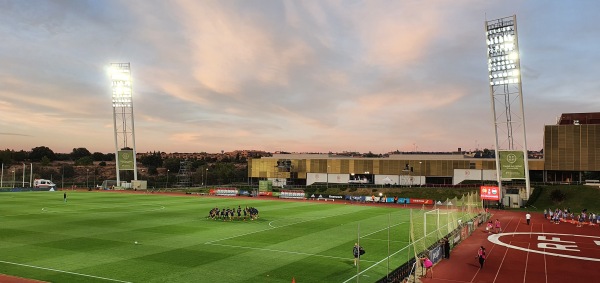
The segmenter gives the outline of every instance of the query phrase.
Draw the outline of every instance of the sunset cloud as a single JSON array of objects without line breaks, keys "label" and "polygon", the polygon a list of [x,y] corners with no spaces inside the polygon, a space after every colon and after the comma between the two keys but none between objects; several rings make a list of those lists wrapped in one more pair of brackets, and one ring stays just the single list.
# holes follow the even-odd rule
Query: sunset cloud
[{"label": "sunset cloud", "polygon": [[523,89],[530,149],[541,150],[544,124],[552,124],[562,112],[597,112],[600,106],[597,96],[600,54],[595,50],[600,33],[593,21],[600,6],[597,2],[504,1],[500,3],[465,0],[447,1],[201,1],[186,0],[166,1],[70,1],[0,1],[0,123],[0,147],[20,150],[45,145],[58,152],[67,152],[76,147],[85,147],[92,151],[113,152],[114,143],[110,85],[105,68],[112,62],[131,62],[133,78],[137,151],[192,152],[244,149],[277,150],[304,152],[356,151],[382,153],[397,150],[441,151],[490,147],[493,143],[483,24],[484,20],[517,15],[523,80]]}]

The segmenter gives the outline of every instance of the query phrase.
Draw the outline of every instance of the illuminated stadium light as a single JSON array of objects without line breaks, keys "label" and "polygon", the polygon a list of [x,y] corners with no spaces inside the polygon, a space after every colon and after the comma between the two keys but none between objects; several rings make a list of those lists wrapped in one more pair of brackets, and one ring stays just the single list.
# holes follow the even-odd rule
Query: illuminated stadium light
[{"label": "illuminated stadium light", "polygon": [[121,186],[121,180],[120,171],[133,170],[133,180],[137,180],[137,167],[134,123],[133,106],[133,101],[132,78],[131,74],[130,63],[111,63],[109,69],[109,75],[111,82],[111,88],[113,112],[114,131],[116,166],[116,172],[117,186]]},{"label": "illuminated stadium light", "polygon": [[130,68],[129,63],[112,63],[110,69],[110,76],[112,83],[112,99],[113,107],[132,107],[132,86]]},{"label": "illuminated stadium light", "polygon": [[[501,166],[499,159],[502,151],[523,151],[524,161],[524,175],[527,196],[531,195],[530,187],[524,110],[523,103],[519,48],[516,16],[512,16],[489,21],[485,21],[485,38],[487,53],[487,67],[491,101],[494,121],[496,160],[497,180],[502,194],[502,178],[511,179],[502,175],[500,170]],[[514,139],[519,136],[517,129],[522,129],[522,143]]]},{"label": "illuminated stadium light", "polygon": [[500,78],[505,78],[512,75],[506,71],[509,70],[513,70],[517,71],[516,74],[520,74],[518,71],[518,44],[516,34],[515,21],[511,18],[506,18],[498,20],[486,22],[486,39],[488,54],[488,69],[490,81],[490,85],[501,85],[518,83],[519,80],[511,79],[497,79]]}]

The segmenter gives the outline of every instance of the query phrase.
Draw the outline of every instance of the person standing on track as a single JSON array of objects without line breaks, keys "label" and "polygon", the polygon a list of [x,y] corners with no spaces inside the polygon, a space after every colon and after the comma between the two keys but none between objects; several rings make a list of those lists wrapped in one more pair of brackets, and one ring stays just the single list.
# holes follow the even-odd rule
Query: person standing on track
[{"label": "person standing on track", "polygon": [[486,226],[486,230],[488,234],[491,234],[493,229],[493,224],[492,220],[489,220]]},{"label": "person standing on track", "polygon": [[480,265],[480,269],[483,268],[485,262],[486,256],[485,248],[482,245],[478,251],[477,257]]},{"label": "person standing on track", "polygon": [[441,241],[442,245],[443,245],[444,255],[445,259],[449,259],[450,257],[450,245],[448,237],[444,237]]},{"label": "person standing on track", "polygon": [[67,202],[67,196],[66,192],[64,192],[63,197],[64,202]]},{"label": "person standing on track", "polygon": [[527,225],[530,225],[531,216],[529,212],[527,212],[525,216],[526,218]]},{"label": "person standing on track", "polygon": [[495,225],[495,231],[496,233],[500,233],[501,231],[501,224],[498,218],[497,220],[496,218],[495,222],[494,227]]},{"label": "person standing on track", "polygon": [[421,277],[427,277],[427,273],[431,270],[431,278],[433,278],[433,268],[432,270],[433,265],[432,261],[431,261],[426,254],[419,259],[422,261],[422,265],[425,270],[425,274]]}]

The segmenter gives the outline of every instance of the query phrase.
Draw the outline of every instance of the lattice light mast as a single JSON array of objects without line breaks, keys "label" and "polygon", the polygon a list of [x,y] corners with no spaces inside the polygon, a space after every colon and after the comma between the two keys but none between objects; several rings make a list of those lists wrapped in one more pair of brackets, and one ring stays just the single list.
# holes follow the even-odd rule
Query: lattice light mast
[{"label": "lattice light mast", "polygon": [[[525,120],[522,91],[522,86],[516,15],[489,21],[485,21],[485,26],[487,46],[488,70],[495,137],[497,179],[500,193],[502,193],[500,154],[501,150],[511,151],[522,150],[524,157],[523,161],[527,195],[529,198],[530,192],[530,185],[527,148]],[[514,134],[518,135],[519,127],[522,131],[522,144],[515,143]]]},{"label": "lattice light mast", "polygon": [[121,186],[120,177],[120,171],[128,171],[133,170],[133,180],[137,180],[137,169],[133,106],[132,93],[132,81],[131,76],[130,63],[111,63],[110,68],[110,72],[112,92],[113,118],[114,126],[115,151],[116,165],[117,186]]}]

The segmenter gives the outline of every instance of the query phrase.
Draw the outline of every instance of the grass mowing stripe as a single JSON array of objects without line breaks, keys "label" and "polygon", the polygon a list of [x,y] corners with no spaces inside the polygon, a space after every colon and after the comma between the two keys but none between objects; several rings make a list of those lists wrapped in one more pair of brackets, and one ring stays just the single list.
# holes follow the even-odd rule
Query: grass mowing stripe
[{"label": "grass mowing stripe", "polygon": [[0,260],[0,263],[4,263],[7,264],[20,266],[44,270],[56,272],[69,274],[86,277],[104,280],[109,281],[127,283],[133,283],[131,282],[108,278],[97,276],[79,273],[61,270],[56,269],[37,266],[30,265],[11,262],[5,261]]},{"label": "grass mowing stripe", "polygon": [[242,234],[229,237],[215,240],[213,241],[205,242],[205,244],[211,244],[213,243],[231,239],[240,237],[253,234],[271,230],[289,226],[303,223],[322,219],[345,215],[355,213],[353,212],[346,212],[348,213],[344,213],[333,215],[327,216],[311,219],[306,220],[289,224],[274,227],[269,224],[270,228],[260,230]]},{"label": "grass mowing stripe", "polygon": [[[214,245],[226,247],[231,247],[236,248],[247,249],[263,251],[268,251],[273,252],[284,253],[302,255],[312,256],[319,257],[337,259],[346,260],[350,261],[353,259],[349,257],[346,257],[348,258],[332,256],[315,254],[300,252],[290,251],[278,250],[274,249],[260,248],[244,246],[233,245],[223,244],[211,243],[208,245]],[[362,261],[374,263],[376,261],[364,260]]]},{"label": "grass mowing stripe", "polygon": [[[368,251],[361,268],[368,270],[360,275],[361,281],[385,277],[387,269],[398,267],[406,260],[409,249],[388,258],[389,266],[386,270],[386,260],[371,268],[367,268],[406,245],[408,210],[393,208],[301,202],[287,202],[271,199],[180,197],[159,195],[117,194],[98,192],[72,192],[66,205],[62,200],[62,194],[24,193],[0,194],[0,256],[0,260],[44,267],[57,267],[61,269],[119,279],[113,282],[198,282],[199,278],[204,282],[248,283],[253,282],[289,282],[292,276],[303,282],[342,282],[353,274],[351,250],[360,226],[361,242]],[[107,280],[14,265],[0,264],[1,273],[54,282],[103,282]],[[209,209],[242,207],[253,206],[260,210],[260,219],[253,221],[206,221]],[[63,213],[41,213],[42,208]],[[33,213],[38,213],[12,217],[1,216]],[[383,240],[389,237],[389,251]],[[157,211],[147,211],[163,207]]]}]

